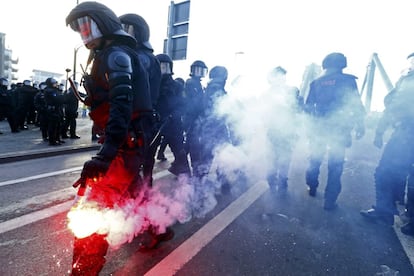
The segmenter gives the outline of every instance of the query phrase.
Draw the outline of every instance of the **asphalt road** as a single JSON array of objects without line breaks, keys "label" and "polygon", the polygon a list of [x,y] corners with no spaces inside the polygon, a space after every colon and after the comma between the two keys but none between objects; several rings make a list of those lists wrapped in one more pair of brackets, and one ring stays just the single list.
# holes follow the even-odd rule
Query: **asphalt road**
[{"label": "asphalt road", "polygon": [[[322,165],[321,186],[315,199],[307,195],[304,180],[307,154],[306,147],[298,147],[295,152],[290,174],[288,194],[283,197],[270,191],[262,179],[240,180],[231,183],[231,193],[216,194],[217,205],[203,217],[193,217],[189,221],[174,224],[173,228],[176,234],[174,239],[149,252],[136,251],[142,237],[138,237],[116,250],[109,250],[107,261],[101,275],[288,275],[398,275],[414,275],[413,265],[414,239],[403,235],[399,232],[400,221],[397,216],[396,227],[385,227],[367,223],[359,214],[359,210],[369,208],[374,202],[373,172],[382,152],[372,147],[372,128],[363,140],[355,142],[348,152],[342,181],[343,189],[338,202],[339,208],[331,213],[322,209],[324,184],[326,180],[326,164]],[[77,177],[82,163],[95,151],[86,151],[1,164],[0,172],[0,275],[69,275],[71,258],[72,237],[67,227],[66,213],[75,194],[70,185]],[[177,179],[165,171],[169,163],[156,163],[157,185],[177,185]]]}]

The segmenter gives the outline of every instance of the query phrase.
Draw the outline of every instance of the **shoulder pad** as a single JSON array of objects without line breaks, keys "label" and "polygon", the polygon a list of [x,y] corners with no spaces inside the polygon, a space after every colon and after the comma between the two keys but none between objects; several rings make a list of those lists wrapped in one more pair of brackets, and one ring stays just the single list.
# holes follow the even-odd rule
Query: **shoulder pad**
[{"label": "shoulder pad", "polygon": [[115,50],[108,55],[108,67],[109,71],[118,71],[132,73],[132,62],[130,56],[124,52],[119,50]]}]

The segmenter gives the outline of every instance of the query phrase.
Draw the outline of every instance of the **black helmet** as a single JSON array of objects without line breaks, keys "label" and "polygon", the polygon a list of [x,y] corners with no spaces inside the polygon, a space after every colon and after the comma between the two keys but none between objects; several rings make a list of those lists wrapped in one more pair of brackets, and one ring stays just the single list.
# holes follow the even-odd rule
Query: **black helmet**
[{"label": "black helmet", "polygon": [[50,78],[47,78],[45,82],[47,86],[47,87],[51,88],[55,88],[59,85],[58,84],[57,80],[52,77],[48,77]]},{"label": "black helmet", "polygon": [[210,79],[214,79],[227,80],[228,74],[228,73],[227,69],[223,66],[214,66],[209,73],[209,77]]},{"label": "black helmet", "polygon": [[33,83],[29,80],[24,80],[23,83],[23,85],[27,86],[31,86],[32,84]]},{"label": "black helmet", "polygon": [[39,85],[39,89],[42,90],[44,90],[47,86],[46,82],[41,82]]},{"label": "black helmet", "polygon": [[119,19],[113,11],[104,5],[97,2],[87,1],[79,4],[70,12],[66,19],[66,24],[71,26],[73,30],[80,33],[85,45],[94,39],[101,37],[109,37],[120,36],[126,38],[131,43],[136,43],[135,39],[124,31],[121,23]]},{"label": "black helmet", "polygon": [[139,45],[144,47],[148,49],[149,50],[153,51],[153,49],[150,43],[149,44],[150,32],[149,26],[143,17],[137,14],[133,14],[129,13],[131,14],[125,14],[119,17],[120,20],[122,24],[124,31],[131,35],[133,35],[137,41]]},{"label": "black helmet", "polygon": [[157,54],[156,57],[160,63],[161,71],[162,74],[167,75],[165,74],[172,75],[173,73],[173,62],[171,58],[166,54]]},{"label": "black helmet", "polygon": [[199,60],[195,60],[191,65],[190,70],[190,76],[194,76],[199,77],[201,78],[206,76],[207,74],[208,69],[206,65],[203,61]]},{"label": "black helmet", "polygon": [[347,60],[345,56],[341,53],[334,52],[329,54],[323,59],[322,66],[323,69],[332,68],[342,69],[347,67]]},{"label": "black helmet", "polygon": [[0,77],[0,86],[4,88],[5,87],[7,88],[9,84],[9,82],[7,78],[2,77],[1,79]]}]

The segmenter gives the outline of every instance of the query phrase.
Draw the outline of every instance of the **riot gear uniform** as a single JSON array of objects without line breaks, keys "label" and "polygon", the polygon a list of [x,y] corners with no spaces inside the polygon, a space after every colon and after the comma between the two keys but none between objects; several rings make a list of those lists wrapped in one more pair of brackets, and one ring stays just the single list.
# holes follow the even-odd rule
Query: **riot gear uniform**
[{"label": "riot gear uniform", "polygon": [[346,66],[346,60],[342,54],[338,53],[332,53],[324,59],[325,74],[311,83],[309,94],[305,103],[305,109],[311,117],[313,123],[310,138],[309,136],[311,153],[309,166],[306,172],[306,182],[309,187],[309,196],[316,196],[316,190],[319,185],[318,179],[320,171],[320,167],[325,153],[329,146],[328,165],[328,178],[325,190],[325,202],[324,209],[329,210],[333,209],[337,206],[336,202],[341,190],[341,181],[340,179],[342,174],[346,148],[350,147],[352,142],[351,132],[355,128],[357,140],[364,135],[364,121],[365,111],[360,99],[356,82],[356,77],[352,75],[342,73],[342,69]]},{"label": "riot gear uniform", "polygon": [[[77,139],[81,138],[76,134],[76,123],[77,125],[76,119],[78,116],[79,101],[77,97],[76,97],[72,88],[71,86],[64,94],[65,98],[64,118],[64,122],[62,128],[62,137],[65,138]],[[76,81],[75,84],[78,88],[78,84]],[[68,129],[69,131],[69,137],[67,134]]]},{"label": "riot gear uniform", "polygon": [[37,89],[33,87],[30,80],[25,80],[22,86],[15,91],[18,95],[18,103],[16,112],[17,120],[18,127],[23,130],[28,129],[26,123],[33,123],[35,119],[33,114],[34,106],[34,97],[38,91]]},{"label": "riot gear uniform", "polygon": [[153,53],[153,49],[149,42],[150,32],[148,25],[144,18],[136,14],[126,14],[119,17],[125,31],[135,37],[137,41],[137,45],[136,49],[139,59],[147,73],[149,86],[150,88],[151,100],[153,112],[147,114],[146,118],[142,120],[142,125],[143,131],[148,140],[148,148],[143,169],[144,181],[151,186],[152,184],[152,174],[155,161],[154,157],[159,143],[159,139],[154,140],[158,130],[159,124],[157,121],[158,117],[155,110],[156,105],[158,100],[161,80],[161,71],[159,62]]},{"label": "riot gear uniform", "polygon": [[45,82],[43,82],[39,84],[39,91],[35,96],[34,100],[34,104],[38,114],[38,119],[43,140],[48,142],[48,127],[47,110],[47,106],[45,98],[44,90],[47,86]]},{"label": "riot gear uniform", "polygon": [[183,90],[182,86],[172,78],[172,68],[173,63],[170,57],[165,54],[160,54],[156,56],[160,63],[162,76],[159,99],[155,109],[159,112],[163,127],[161,132],[166,142],[170,147],[175,159],[170,168],[169,171],[176,175],[184,173],[185,174],[190,174],[190,169],[184,147],[184,143],[182,119],[184,113],[183,106],[184,99],[182,94]]},{"label": "riot gear uniform", "polygon": [[[225,88],[228,73],[226,68],[221,66],[214,66],[208,75],[210,79],[203,95],[203,110],[194,127],[193,135],[198,135],[198,139],[201,151],[198,154],[197,162],[193,165],[193,172],[195,176],[200,178],[203,176],[208,174],[214,157],[214,150],[222,144],[231,142],[228,128],[223,117],[217,115],[216,110],[217,106],[222,98],[228,94]],[[218,174],[219,178],[223,178],[224,177]]]},{"label": "riot gear uniform", "polygon": [[268,81],[270,85],[266,95],[266,100],[271,103],[270,110],[266,110],[266,104],[264,108],[264,114],[269,113],[277,112],[278,116],[274,118],[266,128],[270,149],[269,155],[272,161],[269,168],[269,172],[267,176],[268,183],[272,191],[276,191],[282,195],[287,192],[288,184],[288,175],[294,146],[298,136],[297,127],[291,127],[298,124],[298,113],[300,113],[301,100],[299,96],[299,89],[286,84],[286,71],[283,67],[277,66],[268,73]]},{"label": "riot gear uniform", "polygon": [[198,134],[196,128],[197,122],[202,114],[204,109],[203,104],[204,92],[204,88],[202,87],[201,80],[207,73],[207,67],[203,61],[197,60],[192,63],[190,70],[190,78],[186,80],[185,86],[186,106],[187,108],[184,120],[186,135],[186,146],[191,160],[191,164],[193,171],[193,173],[197,174],[197,172],[194,168],[201,164],[202,164],[202,158],[200,154],[202,151],[202,147],[203,147],[198,139]]},{"label": "riot gear uniform", "polygon": [[[381,224],[390,225],[394,225],[394,215],[399,215],[395,202],[396,201],[395,190],[400,190],[406,186],[400,187],[401,181],[405,184],[408,175],[407,194],[407,205],[408,215],[410,222],[400,229],[404,234],[414,235],[414,186],[413,181],[414,145],[412,142],[414,138],[414,128],[413,126],[414,114],[412,107],[412,103],[414,99],[414,71],[410,71],[407,75],[402,76],[397,83],[395,88],[387,98],[387,102],[380,123],[385,123],[394,126],[393,132],[385,146],[380,160],[375,172],[375,180],[376,202],[372,209],[366,210],[362,210],[361,214],[370,221]],[[378,146],[383,144],[378,142],[382,137],[385,128],[378,125],[374,142]]]},{"label": "riot gear uniform", "polygon": [[[86,198],[88,202],[96,202],[101,208],[111,208],[115,205],[122,205],[122,198],[128,195],[133,196],[136,188],[136,182],[139,177],[139,168],[143,165],[144,141],[140,120],[142,113],[152,112],[152,106],[146,73],[135,51],[136,40],[124,31],[118,17],[108,7],[96,2],[82,2],[73,9],[66,19],[67,24],[80,34],[86,46],[93,51],[93,62],[90,75],[85,76],[84,88],[88,93],[87,103],[91,106],[90,116],[94,123],[104,130],[104,135],[101,148],[93,158],[85,163],[81,175],[81,183],[93,186]],[[75,238],[72,275],[79,275],[89,274],[97,275],[104,265],[106,252],[109,245],[105,234],[99,234],[95,233],[87,238]],[[91,32],[84,34],[85,29]],[[98,244],[99,250],[95,250]]]},{"label": "riot gear uniform", "polygon": [[12,98],[11,92],[8,88],[9,83],[7,79],[5,78],[0,78],[0,118],[6,118],[9,124],[12,133],[18,132],[15,116]]},{"label": "riot gear uniform", "polygon": [[47,78],[46,83],[47,86],[44,91],[44,98],[46,105],[46,114],[48,129],[48,136],[49,144],[54,146],[62,144],[61,143],[60,135],[61,131],[61,123],[63,119],[63,105],[65,101],[64,97],[60,90],[58,89],[58,85],[57,81],[53,78]]}]

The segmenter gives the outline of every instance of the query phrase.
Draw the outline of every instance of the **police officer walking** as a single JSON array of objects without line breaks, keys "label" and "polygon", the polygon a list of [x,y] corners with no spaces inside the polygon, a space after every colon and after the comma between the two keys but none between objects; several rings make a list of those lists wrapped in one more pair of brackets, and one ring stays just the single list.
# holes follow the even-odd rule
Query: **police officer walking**
[{"label": "police officer walking", "polygon": [[149,42],[150,34],[150,30],[148,24],[142,16],[135,14],[125,14],[119,17],[125,31],[134,37],[137,41],[136,51],[141,62],[147,73],[151,97],[152,111],[148,113],[142,118],[141,123],[147,142],[146,140],[147,145],[145,162],[143,168],[143,177],[145,182],[151,187],[153,179],[152,175],[155,162],[155,156],[159,141],[156,136],[159,127],[158,116],[155,109],[158,101],[161,79],[161,71],[159,62],[153,53],[153,48]]},{"label": "police officer walking", "polygon": [[184,132],[182,120],[185,111],[184,107],[183,88],[179,83],[172,78],[173,72],[173,62],[169,56],[165,54],[159,54],[156,56],[160,63],[162,76],[161,83],[160,92],[156,109],[159,113],[161,118],[161,133],[166,142],[169,146],[174,156],[174,160],[168,170],[175,175],[184,174],[190,175],[191,174],[186,153],[184,147]]},{"label": "police officer walking", "polygon": [[364,121],[365,111],[360,98],[356,82],[356,77],[352,75],[342,73],[343,69],[347,67],[347,58],[341,53],[332,53],[323,58],[322,67],[325,70],[323,75],[310,84],[310,90],[304,106],[305,110],[310,116],[312,127],[309,134],[310,158],[309,166],[306,172],[306,183],[309,187],[309,195],[315,197],[319,183],[319,176],[321,163],[327,150],[328,150],[328,177],[324,197],[324,210],[334,210],[337,206],[336,202],[341,190],[341,175],[342,175],[346,149],[352,145],[352,138],[351,133],[355,128],[355,138],[358,139],[362,138],[365,132]]},{"label": "police officer walking", "polygon": [[[123,30],[121,22],[114,12],[104,5],[97,2],[90,2],[86,1],[79,4],[70,12],[66,19],[66,23],[75,31],[79,33],[86,47],[91,50],[92,64],[91,73],[84,76],[85,81],[84,85],[89,98],[86,102],[91,108],[90,117],[98,127],[104,130],[102,145],[98,153],[84,164],[79,182],[80,186],[93,186],[86,195],[85,203],[93,204],[98,210],[111,209],[117,206],[122,207],[128,199],[136,195],[129,189],[136,186],[136,182],[139,177],[139,169],[142,165],[144,157],[142,145],[143,139],[140,124],[140,111],[152,112],[151,99],[146,73],[136,53],[136,40]],[[105,258],[110,242],[107,238],[108,233],[97,231],[85,237],[75,237],[73,257],[72,275],[98,275],[105,262]]]},{"label": "police officer walking", "polygon": [[[401,228],[402,232],[409,235],[414,235],[414,183],[413,179],[414,175],[414,146],[413,142],[414,136],[414,112],[412,108],[412,104],[414,100],[414,70],[410,70],[409,72],[401,77],[397,83],[393,91],[386,97],[387,101],[381,120],[382,126],[390,125],[394,126],[392,134],[385,146],[380,160],[375,172],[375,180],[376,202],[373,208],[361,211],[361,215],[369,221],[384,225],[394,225],[394,215],[398,215],[398,211],[395,203],[399,198],[395,192],[405,189],[405,183],[408,176],[407,199],[407,214],[410,219],[410,223]],[[380,125],[377,128],[374,144],[379,147],[382,146],[382,138],[385,128]],[[414,58],[414,53],[407,58]]]},{"label": "police officer walking", "polygon": [[208,69],[205,63],[200,60],[195,60],[190,67],[190,78],[185,81],[186,111],[184,121],[186,136],[186,146],[190,158],[193,171],[193,175],[197,176],[200,172],[195,169],[202,163],[202,156],[201,156],[203,145],[200,144],[199,138],[199,134],[196,128],[199,123],[200,117],[203,112],[203,107],[204,89],[201,83],[201,79],[207,75]]}]

